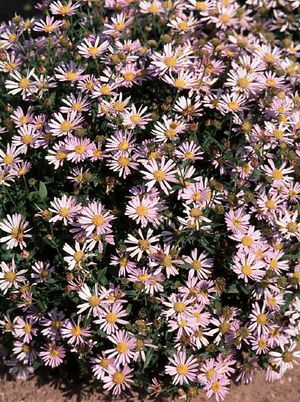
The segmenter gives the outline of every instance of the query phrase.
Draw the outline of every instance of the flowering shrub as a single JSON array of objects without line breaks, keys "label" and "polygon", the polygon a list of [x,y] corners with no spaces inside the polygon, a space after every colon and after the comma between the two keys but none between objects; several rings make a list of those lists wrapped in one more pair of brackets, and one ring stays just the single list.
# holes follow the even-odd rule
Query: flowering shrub
[{"label": "flowering shrub", "polygon": [[180,0],[174,1],[99,0],[63,1],[44,1],[36,6],[44,16],[25,20],[18,16],[0,26],[1,118],[0,179],[1,188],[0,237],[1,246],[0,297],[2,360],[12,375],[24,379],[42,365],[64,371],[69,361],[76,362],[81,374],[91,376],[114,395],[141,389],[155,396],[176,395],[179,391],[191,399],[202,387],[207,396],[221,401],[228,392],[230,381],[251,382],[255,370],[264,370],[267,382],[279,379],[300,354],[294,350],[299,333],[300,227],[298,216],[300,202],[300,151],[299,66],[300,46],[295,35],[299,27],[299,0],[273,0]]}]

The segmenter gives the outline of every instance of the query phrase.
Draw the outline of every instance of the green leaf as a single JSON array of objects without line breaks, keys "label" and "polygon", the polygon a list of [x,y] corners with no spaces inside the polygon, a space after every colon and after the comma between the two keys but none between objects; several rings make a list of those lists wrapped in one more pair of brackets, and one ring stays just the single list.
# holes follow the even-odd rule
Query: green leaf
[{"label": "green leaf", "polygon": [[39,186],[39,195],[41,199],[45,199],[47,195],[47,190],[46,186],[44,182],[40,181]]}]

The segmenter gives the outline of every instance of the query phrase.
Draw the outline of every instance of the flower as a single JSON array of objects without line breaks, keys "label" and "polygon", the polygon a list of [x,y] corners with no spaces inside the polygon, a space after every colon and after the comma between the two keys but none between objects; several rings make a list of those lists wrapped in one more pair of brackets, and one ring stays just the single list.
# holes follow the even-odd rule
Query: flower
[{"label": "flower", "polygon": [[1,266],[0,279],[0,290],[4,293],[2,294],[6,294],[9,289],[13,287],[18,290],[20,286],[20,283],[22,283],[26,282],[26,278],[24,275],[27,271],[26,269],[20,270],[16,273],[16,267],[14,259],[12,259],[10,263],[6,264],[3,260],[0,265]]},{"label": "flower", "polygon": [[99,311],[97,315],[98,319],[94,321],[95,324],[99,324],[102,330],[109,335],[116,332],[119,328],[118,325],[126,324],[130,323],[121,317],[125,317],[129,314],[123,309],[122,304],[116,302],[106,306],[104,305]]},{"label": "flower", "polygon": [[64,261],[68,264],[68,270],[81,269],[85,265],[87,266],[93,264],[92,262],[86,263],[86,260],[94,255],[93,253],[86,252],[87,247],[87,243],[83,244],[82,248],[79,243],[76,240],[75,245],[75,249],[73,249],[70,245],[66,244],[64,245],[63,249],[69,256],[64,257]]},{"label": "flower", "polygon": [[63,221],[64,225],[66,225],[73,222],[75,217],[82,208],[81,204],[77,202],[76,198],[73,196],[68,197],[65,193],[61,198],[55,197],[53,201],[50,202],[51,208],[48,210],[56,215],[50,218],[49,222],[54,223],[58,221]]},{"label": "flower", "polygon": [[40,353],[40,355],[45,365],[53,368],[57,367],[61,364],[62,364],[65,357],[65,349],[61,346],[59,346],[54,344],[50,344],[46,346],[45,346]]},{"label": "flower", "polygon": [[76,322],[74,319],[66,320],[65,321],[61,329],[61,334],[63,339],[67,339],[68,344],[75,345],[85,344],[91,336],[91,332],[89,328],[84,328],[84,327],[80,325],[81,321],[81,316],[79,315]]},{"label": "flower", "polygon": [[188,384],[196,379],[197,374],[199,365],[196,359],[191,356],[187,358],[185,349],[177,354],[173,355],[169,360],[172,365],[165,366],[165,373],[174,376],[173,381],[174,385],[178,383],[181,385]]},{"label": "flower", "polygon": [[24,239],[33,237],[28,232],[32,229],[28,228],[29,224],[21,214],[15,213],[15,214],[6,216],[6,219],[0,222],[0,229],[5,232],[10,234],[0,238],[0,243],[7,243],[6,248],[11,249],[18,246],[22,249],[26,247],[26,243]]},{"label": "flower", "polygon": [[101,310],[101,306],[104,302],[102,300],[106,298],[107,294],[103,292],[99,294],[98,288],[98,284],[95,284],[93,293],[90,289],[85,283],[81,287],[79,293],[78,291],[78,295],[82,300],[86,301],[78,306],[78,312],[76,313],[80,314],[86,310],[88,309],[88,317],[92,311],[94,317],[99,316],[99,314]]},{"label": "flower", "polygon": [[153,230],[149,229],[148,230],[145,238],[141,230],[141,229],[138,230],[139,238],[137,238],[129,234],[127,240],[125,240],[125,243],[129,244],[134,244],[133,246],[127,247],[127,251],[129,252],[131,257],[133,257],[137,256],[137,261],[139,261],[144,253],[149,254],[147,255],[152,254],[155,252],[156,248],[153,243],[157,243],[159,241],[159,237],[157,236],[152,236],[153,232]]},{"label": "flower", "polygon": [[147,162],[144,166],[146,170],[142,170],[141,172],[144,176],[147,181],[146,185],[148,190],[151,190],[155,184],[159,184],[164,193],[168,194],[172,188],[170,182],[174,183],[176,180],[175,175],[177,171],[175,168],[175,164],[170,160],[166,160],[163,156],[159,164],[153,159]]},{"label": "flower", "polygon": [[150,222],[156,226],[161,222],[158,215],[159,205],[159,198],[155,197],[154,198],[146,196],[142,198],[136,196],[131,198],[127,205],[125,214],[127,215],[142,227],[146,227]]},{"label": "flower", "polygon": [[104,234],[111,231],[111,226],[110,222],[116,218],[109,212],[105,210],[101,202],[90,202],[86,207],[82,208],[80,215],[78,219],[78,223],[84,228],[88,236],[94,231],[98,234]]},{"label": "flower", "polygon": [[10,75],[11,79],[7,79],[5,83],[6,88],[9,89],[9,93],[13,95],[19,94],[20,92],[23,99],[26,100],[30,94],[31,95],[38,90],[37,89],[35,82],[38,78],[35,74],[35,69],[30,69],[32,70],[28,71],[26,75],[21,75],[19,71],[12,72]]},{"label": "flower", "polygon": [[100,44],[100,38],[98,35],[93,41],[93,42],[87,38],[85,38],[83,42],[79,45],[77,46],[79,50],[79,54],[80,54],[85,58],[90,58],[90,57],[94,58],[99,56],[104,53],[107,49],[109,45],[109,44],[108,40],[104,41]]},{"label": "flower", "polygon": [[272,356],[272,362],[274,362],[276,366],[280,368],[280,373],[282,374],[288,369],[292,369],[293,367],[293,363],[297,360],[295,359],[300,358],[300,351],[294,351],[297,345],[296,342],[291,342],[287,345],[285,345],[281,347],[281,352],[273,351],[269,352],[269,355]]},{"label": "flower", "polygon": [[131,361],[134,356],[133,350],[135,346],[135,338],[129,333],[125,330],[118,330],[113,334],[108,336],[108,339],[116,346],[112,349],[109,349],[105,352],[109,358],[115,358],[114,363],[118,368],[120,364],[125,365]]},{"label": "flower", "polygon": [[134,375],[130,374],[133,370],[134,369],[130,368],[126,363],[123,368],[119,368],[113,367],[109,368],[107,374],[103,378],[104,385],[103,386],[104,389],[111,390],[113,395],[120,395],[122,391],[123,391],[127,388],[129,388],[131,383],[133,383],[132,376]]}]

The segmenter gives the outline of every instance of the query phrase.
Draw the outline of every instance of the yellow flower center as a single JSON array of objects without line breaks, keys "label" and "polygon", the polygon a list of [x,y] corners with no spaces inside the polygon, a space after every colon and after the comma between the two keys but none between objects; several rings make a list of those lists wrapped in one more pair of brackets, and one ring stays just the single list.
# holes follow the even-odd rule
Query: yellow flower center
[{"label": "yellow flower center", "polygon": [[143,251],[148,250],[150,245],[148,241],[146,240],[142,240],[144,239],[140,240],[139,240],[138,244],[139,248]]},{"label": "yellow flower center", "polygon": [[174,306],[173,307],[175,311],[175,312],[180,313],[182,313],[186,308],[186,306],[184,302],[182,302],[178,301],[180,302],[175,302]]},{"label": "yellow flower center", "polygon": [[125,27],[125,23],[121,21],[116,23],[115,22],[114,28],[119,31],[123,30]]},{"label": "yellow flower center", "polygon": [[23,231],[19,228],[13,228],[11,232],[11,236],[17,240],[20,241],[22,241],[24,236]]},{"label": "yellow flower center", "polygon": [[265,202],[265,206],[269,209],[275,209],[276,207],[276,205],[275,201],[271,199],[272,200],[269,200]]},{"label": "yellow flower center", "polygon": [[146,274],[141,274],[138,276],[138,280],[141,282],[144,282],[148,280],[149,278],[150,277]]},{"label": "yellow flower center", "polygon": [[168,255],[166,255],[163,259],[162,264],[164,265],[162,266],[169,267],[172,265],[172,258]]},{"label": "yellow flower center", "polygon": [[122,167],[128,166],[130,159],[127,157],[121,157],[119,158],[118,159],[118,164]]},{"label": "yellow flower center", "polygon": [[207,7],[205,2],[203,1],[198,1],[197,3],[196,1],[195,7],[197,10],[202,11],[206,11]]},{"label": "yellow flower center", "polygon": [[93,152],[93,156],[98,158],[102,156],[102,151],[98,149],[95,149]]},{"label": "yellow flower center", "polygon": [[229,14],[223,13],[224,14],[220,14],[219,17],[220,21],[225,24],[227,24],[230,20],[231,18]]},{"label": "yellow flower center", "polygon": [[178,88],[182,88],[182,89],[186,88],[187,83],[186,82],[184,79],[178,79],[174,80],[174,86]]},{"label": "yellow flower center", "polygon": [[167,129],[165,131],[165,136],[166,138],[171,139],[175,137],[177,133],[175,132],[177,131],[171,128]]},{"label": "yellow flower center", "polygon": [[137,207],[136,210],[136,214],[139,216],[146,216],[148,213],[148,208],[142,205],[141,205]]},{"label": "yellow flower center", "polygon": [[275,129],[273,132],[274,137],[279,140],[281,140],[282,139],[284,134],[282,130],[278,129]]},{"label": "yellow flower center", "polygon": [[96,56],[99,52],[99,48],[95,47],[92,47],[88,48],[88,54],[91,56]]},{"label": "yellow flower center", "polygon": [[72,109],[75,111],[81,111],[82,109],[82,104],[79,102],[74,102],[72,105]]},{"label": "yellow flower center", "polygon": [[92,220],[93,225],[98,226],[102,226],[104,224],[105,220],[103,216],[101,215],[95,215]]},{"label": "yellow flower center", "polygon": [[89,297],[88,301],[91,306],[94,307],[99,306],[100,302],[100,298],[96,295],[91,295],[93,296]]},{"label": "yellow flower center", "polygon": [[6,62],[4,63],[5,65],[6,70],[12,72],[10,71],[14,71],[16,67],[16,63],[10,62]]},{"label": "yellow flower center", "polygon": [[10,34],[8,37],[9,41],[11,42],[15,42],[17,38],[17,35],[15,34]]},{"label": "yellow flower center", "polygon": [[73,123],[69,121],[66,121],[60,124],[60,130],[63,132],[67,132],[71,130],[73,126]]},{"label": "yellow flower center", "polygon": [[59,350],[54,348],[51,348],[50,353],[50,355],[54,357],[58,357],[59,355]]},{"label": "yellow flower center", "polygon": [[208,369],[205,375],[208,380],[212,378],[217,374],[215,370],[213,369]]},{"label": "yellow flower center", "polygon": [[177,58],[172,56],[170,57],[166,57],[164,60],[165,65],[171,68],[175,67],[177,63]]},{"label": "yellow flower center", "polygon": [[83,259],[84,255],[84,252],[80,250],[75,252],[73,258],[74,256],[75,261],[79,262]]},{"label": "yellow flower center", "polygon": [[268,316],[266,314],[262,313],[258,315],[257,318],[257,323],[260,325],[265,325],[268,321]]},{"label": "yellow flower center", "polygon": [[246,235],[242,237],[241,241],[244,246],[249,247],[253,244],[253,240],[251,236],[250,235]]},{"label": "yellow flower center", "polygon": [[27,353],[30,352],[31,348],[30,345],[26,344],[23,344],[22,348],[23,352]]},{"label": "yellow flower center", "polygon": [[24,89],[28,89],[30,85],[30,83],[29,79],[25,78],[22,78],[19,82],[19,88]]},{"label": "yellow flower center", "polygon": [[134,116],[133,114],[130,118],[133,123],[139,123],[141,120],[141,116],[136,114]]},{"label": "yellow flower center", "polygon": [[85,150],[85,146],[81,144],[82,145],[77,145],[74,150],[75,150],[75,153],[80,155],[84,154],[86,149]]},{"label": "yellow flower center", "polygon": [[123,141],[121,141],[118,146],[118,149],[124,151],[128,150],[129,146],[129,142],[125,140]]},{"label": "yellow flower center", "polygon": [[114,106],[115,110],[119,112],[124,110],[125,106],[126,105],[122,102],[119,101],[115,103]]},{"label": "yellow flower center", "polygon": [[272,87],[276,86],[277,82],[275,79],[270,78],[266,80],[266,82],[268,85],[268,86]]},{"label": "yellow flower center", "polygon": [[82,333],[82,331],[80,327],[78,326],[76,326],[72,328],[71,331],[72,336],[80,336]]},{"label": "yellow flower center", "polygon": [[202,264],[200,260],[194,260],[191,265],[194,270],[200,270],[202,268]]},{"label": "yellow flower center", "polygon": [[24,125],[25,124],[27,124],[29,120],[28,120],[27,116],[23,116],[19,118],[19,122]]},{"label": "yellow flower center", "polygon": [[277,303],[277,301],[275,297],[270,297],[269,299],[268,297],[268,302],[271,306],[275,306]]},{"label": "yellow flower center", "polygon": [[179,30],[184,31],[184,32],[188,30],[190,26],[189,25],[187,21],[182,21],[178,23],[178,26]]},{"label": "yellow flower center", "polygon": [[5,277],[4,275],[6,281],[9,282],[14,282],[16,277],[16,274],[14,272],[10,271],[9,271],[5,273]]},{"label": "yellow flower center", "polygon": [[116,313],[112,312],[108,313],[107,313],[106,317],[106,321],[110,324],[114,324],[117,320],[118,318]]},{"label": "yellow flower center", "polygon": [[22,136],[22,142],[25,144],[30,144],[28,143],[32,142],[33,138],[33,136],[29,134],[26,134]]},{"label": "yellow flower center", "polygon": [[30,324],[27,323],[25,324],[23,329],[26,334],[30,334],[31,332],[31,328],[32,328]]},{"label": "yellow flower center", "polygon": [[299,281],[300,279],[300,271],[297,271],[293,273],[293,278]]},{"label": "yellow flower center", "polygon": [[298,228],[298,224],[295,222],[290,222],[287,224],[287,228],[288,232],[293,233],[297,232]]},{"label": "yellow flower center", "polygon": [[105,368],[108,368],[109,364],[109,360],[104,358],[103,358],[100,363],[101,366]]},{"label": "yellow flower center", "polygon": [[269,53],[270,54],[266,54],[264,57],[264,61],[268,63],[274,63],[276,60],[275,56],[273,54]]},{"label": "yellow flower center", "polygon": [[67,155],[66,153],[62,151],[58,151],[55,155],[56,159],[59,160],[65,159]]},{"label": "yellow flower center", "polygon": [[61,207],[63,208],[60,208],[58,212],[60,216],[64,217],[68,216],[70,211],[69,212],[69,208],[65,207]]},{"label": "yellow flower center", "polygon": [[51,327],[54,329],[59,330],[61,327],[61,322],[58,320],[54,320],[53,322],[52,320]]},{"label": "yellow flower center", "polygon": [[166,175],[165,172],[160,169],[156,170],[153,174],[153,175],[156,180],[157,181],[159,182],[164,180],[166,179]]},{"label": "yellow flower center", "polygon": [[111,90],[110,86],[106,85],[102,86],[100,89],[100,93],[104,95],[108,95],[109,94]]},{"label": "yellow flower center", "polygon": [[176,366],[176,370],[179,375],[186,375],[188,371],[188,368],[186,364],[180,364]]},{"label": "yellow flower center", "polygon": [[246,276],[250,276],[252,274],[252,270],[251,266],[247,265],[244,265],[242,268],[242,273]]},{"label": "yellow flower center", "polygon": [[291,352],[285,351],[284,353],[283,351],[282,358],[283,362],[288,363],[293,361],[294,360],[293,355]]},{"label": "yellow flower center", "polygon": [[15,158],[11,155],[6,155],[3,159],[4,164],[9,165],[13,163],[14,159]]},{"label": "yellow flower center", "polygon": [[220,383],[218,381],[214,381],[211,385],[211,389],[215,392],[216,392],[220,391],[221,387]]},{"label": "yellow flower center", "polygon": [[184,155],[186,159],[190,159],[194,158],[195,154],[192,152],[186,152]]},{"label": "yellow flower center", "polygon": [[282,180],[283,176],[283,174],[279,169],[275,169],[272,173],[274,179],[277,180]]},{"label": "yellow flower center", "polygon": [[277,269],[278,267],[278,260],[274,259],[271,259],[269,265],[271,269]]},{"label": "yellow flower center", "polygon": [[153,4],[149,6],[148,10],[150,13],[154,13],[155,14],[159,12],[159,7],[156,5]]},{"label": "yellow flower center", "polygon": [[230,109],[235,111],[236,110],[238,110],[239,106],[238,102],[234,101],[232,101],[228,103],[229,110]]},{"label": "yellow flower center", "polygon": [[54,25],[52,24],[45,24],[43,28],[44,30],[44,31],[48,32],[52,32],[54,28]]},{"label": "yellow flower center", "polygon": [[125,380],[125,376],[122,372],[119,372],[115,373],[112,377],[112,379],[113,383],[118,384],[118,385],[123,383]]},{"label": "yellow flower center", "polygon": [[77,79],[78,75],[79,74],[75,71],[67,71],[65,75],[66,79],[70,81],[73,81]]},{"label": "yellow flower center", "polygon": [[118,353],[122,354],[126,353],[129,349],[127,344],[125,343],[127,342],[118,342],[116,346],[116,349]]},{"label": "yellow flower center", "polygon": [[193,218],[200,218],[202,216],[202,212],[200,208],[196,207],[194,208],[192,208],[190,212],[190,216]]},{"label": "yellow flower center", "polygon": [[129,72],[125,72],[123,75],[124,79],[127,81],[133,81],[135,77],[135,74],[131,71],[127,71]]},{"label": "yellow flower center", "polygon": [[64,5],[66,6],[61,6],[59,9],[59,13],[62,14],[67,14],[71,12],[71,10],[70,6]]},{"label": "yellow flower center", "polygon": [[237,86],[239,86],[241,88],[245,89],[249,87],[250,82],[247,78],[243,77],[242,77],[238,79],[237,82]]},{"label": "yellow flower center", "polygon": [[128,261],[126,257],[122,257],[119,262],[119,263],[122,267],[126,266],[127,262]]}]

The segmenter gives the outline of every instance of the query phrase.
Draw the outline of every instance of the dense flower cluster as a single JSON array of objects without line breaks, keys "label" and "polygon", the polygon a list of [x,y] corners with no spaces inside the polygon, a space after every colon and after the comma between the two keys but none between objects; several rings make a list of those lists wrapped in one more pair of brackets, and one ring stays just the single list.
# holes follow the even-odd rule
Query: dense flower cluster
[{"label": "dense flower cluster", "polygon": [[43,16],[25,20],[18,16],[0,26],[1,132],[0,163],[1,206],[0,217],[0,313],[2,360],[14,376],[24,379],[41,365],[62,369],[74,355],[83,373],[90,373],[112,394],[142,389],[155,396],[175,395],[179,389],[191,398],[202,388],[208,397],[222,400],[228,392],[231,380],[248,383],[256,370],[265,370],[267,382],[279,379],[300,355],[295,349],[300,332],[300,246],[300,162],[300,95],[297,91],[300,75],[300,45],[296,35],[299,28],[299,0],[179,0],[173,1],[103,0],[44,0],[36,6]]}]

